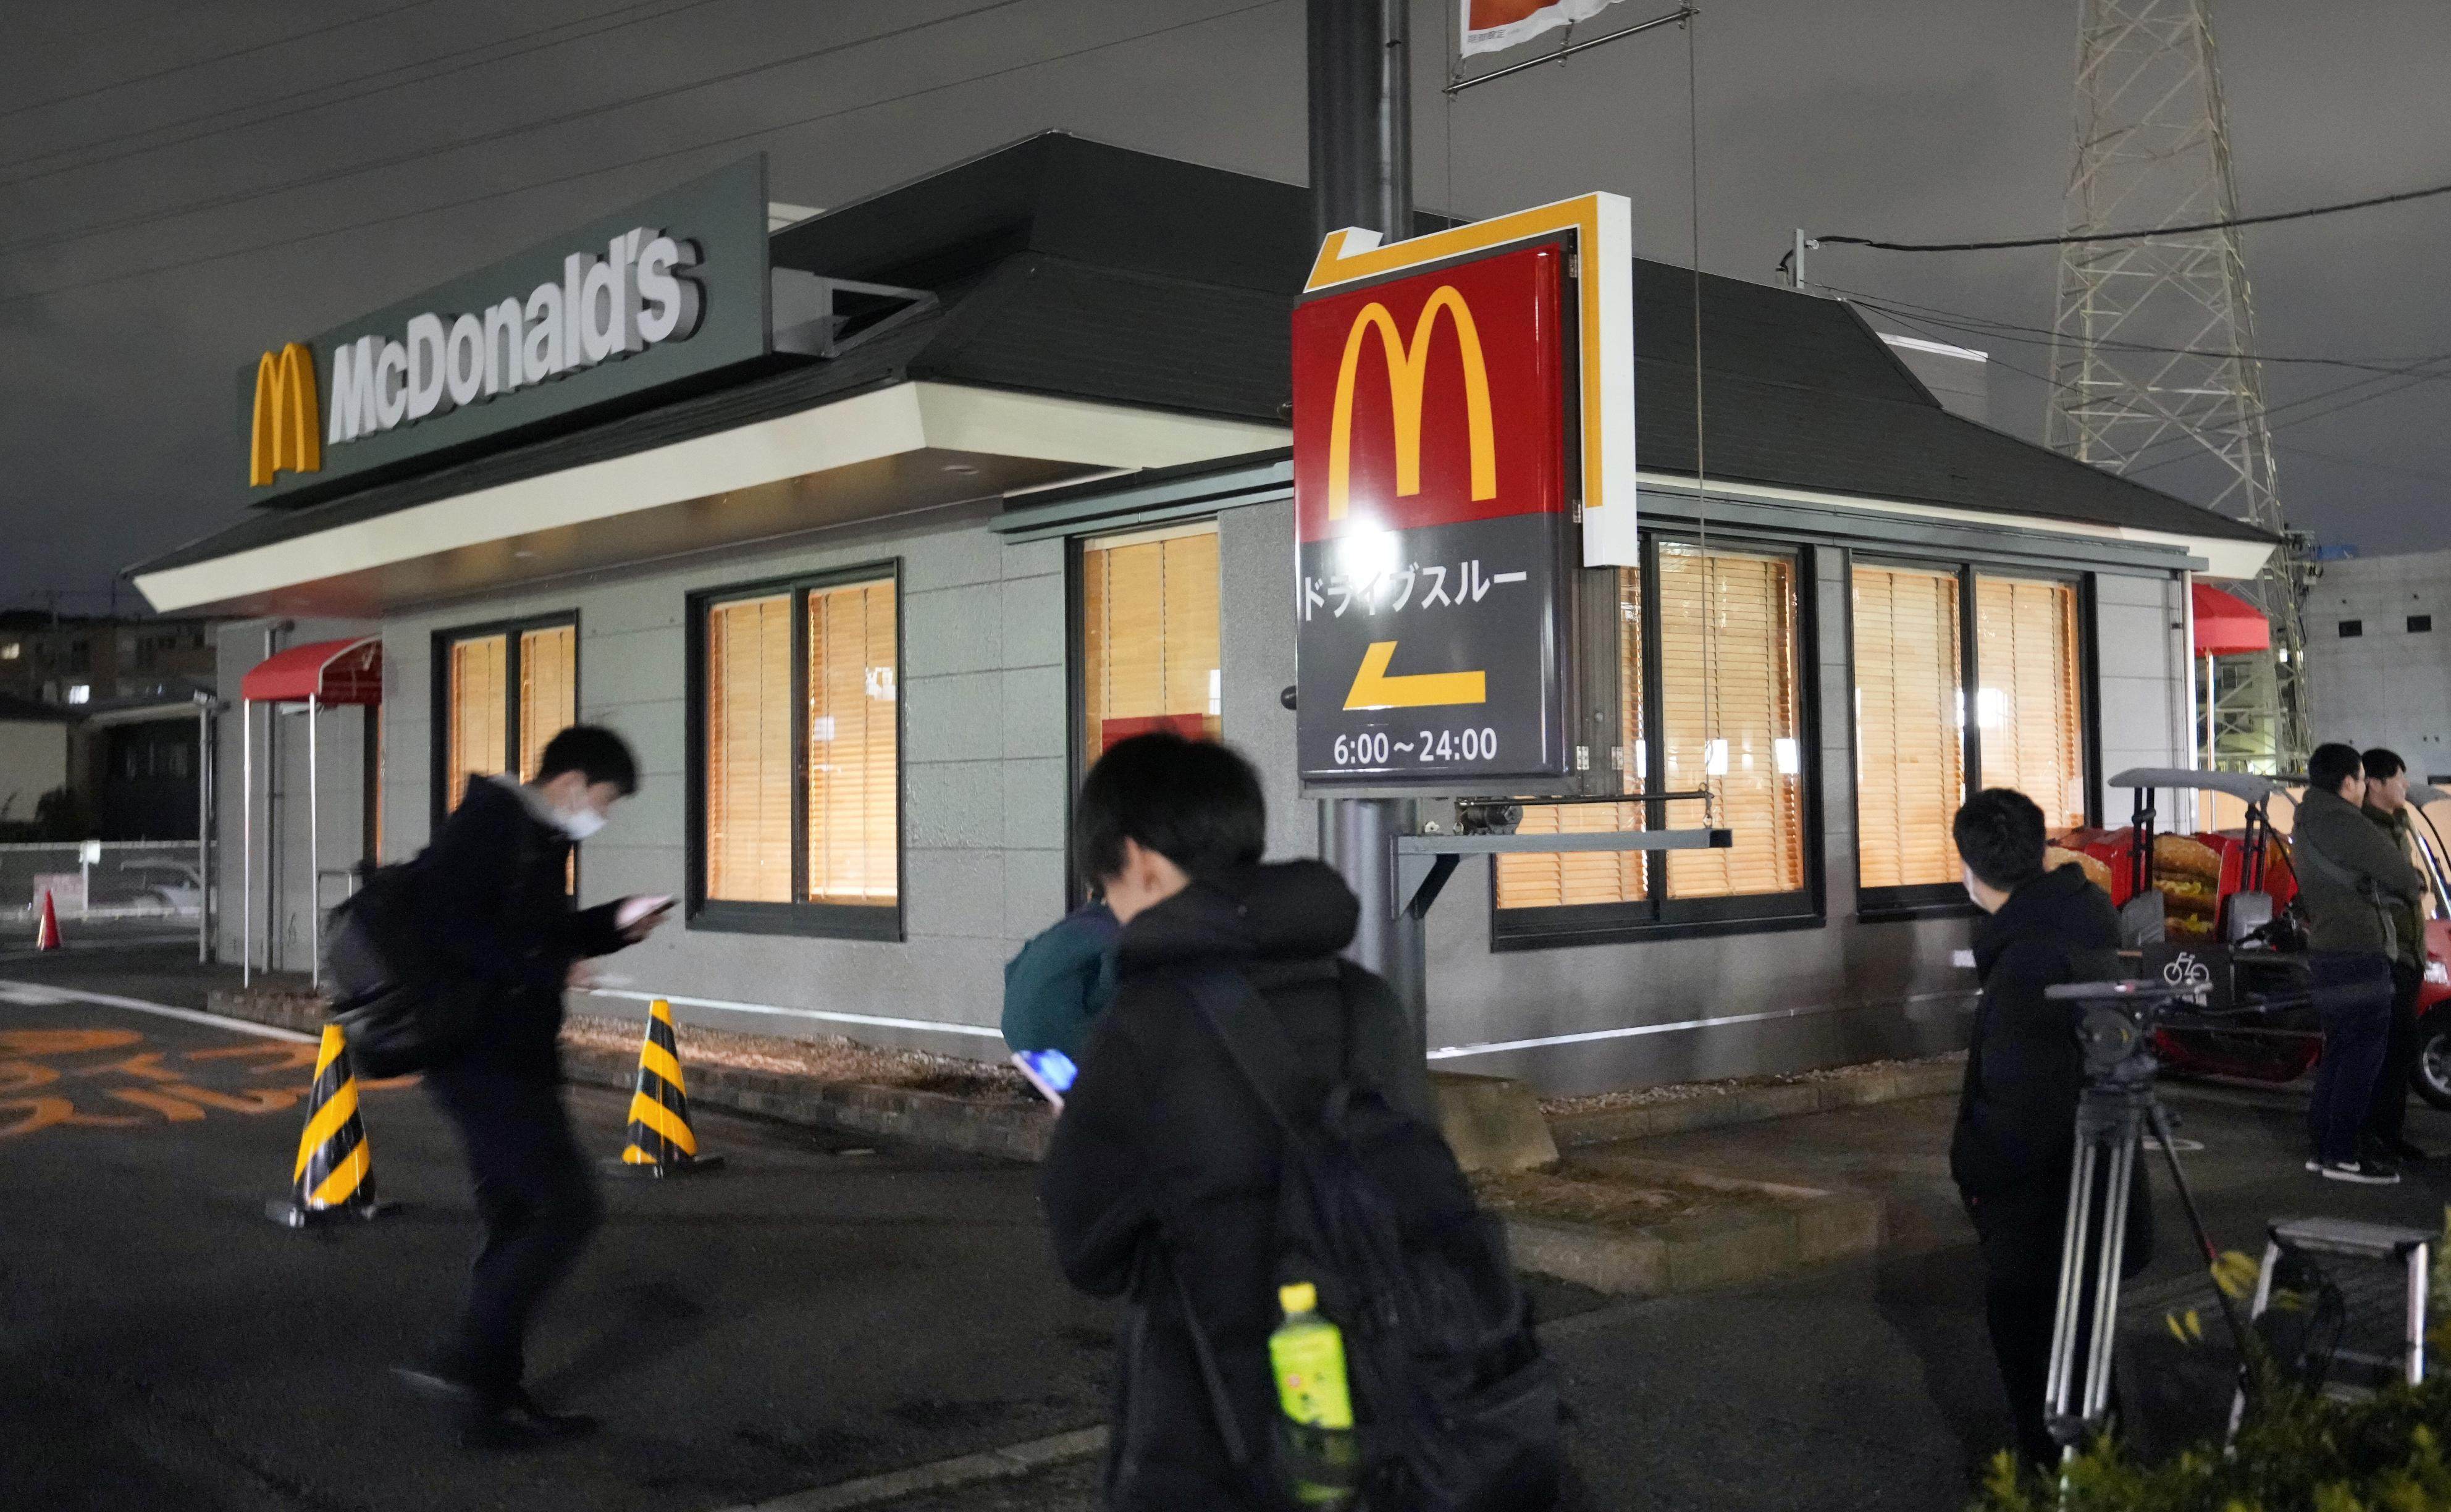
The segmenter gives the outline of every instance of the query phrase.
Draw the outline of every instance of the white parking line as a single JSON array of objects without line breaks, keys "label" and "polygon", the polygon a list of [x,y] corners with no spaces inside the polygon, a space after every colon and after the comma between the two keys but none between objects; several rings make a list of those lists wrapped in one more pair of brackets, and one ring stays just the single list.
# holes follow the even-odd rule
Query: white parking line
[{"label": "white parking line", "polygon": [[1091,1457],[1105,1451],[1108,1429],[1099,1425],[789,1495],[747,1506],[729,1508],[723,1512],[846,1512],[928,1492],[1023,1475],[1049,1465]]},{"label": "white parking line", "polygon": [[217,1014],[76,988],[42,983],[0,979],[0,1002],[24,1006],[40,1006],[82,1002],[189,1022],[266,1038],[300,1043],[315,1043],[317,1036],[286,1029],[256,1023]]}]

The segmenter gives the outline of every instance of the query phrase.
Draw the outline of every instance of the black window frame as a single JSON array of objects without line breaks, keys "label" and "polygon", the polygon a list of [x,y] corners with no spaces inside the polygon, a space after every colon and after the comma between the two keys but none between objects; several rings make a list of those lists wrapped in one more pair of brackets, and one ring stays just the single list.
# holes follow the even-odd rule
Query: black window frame
[{"label": "black window frame", "polygon": [[2338,638],[2362,638],[2363,634],[2363,618],[2344,618],[2338,621]]},{"label": "black window frame", "polygon": [[[887,943],[906,942],[909,894],[909,756],[904,666],[907,627],[902,559],[897,557],[851,566],[723,585],[688,594],[686,620],[686,893],[683,926],[692,932],[790,935]],[[888,580],[894,588],[896,894],[892,905],[807,902],[809,829],[808,598],[816,591]],[[710,898],[707,894],[707,625],[711,610],[719,604],[784,595],[792,605],[793,776],[792,902],[771,902]]]},{"label": "black window frame", "polygon": [[2405,634],[2431,634],[2433,630],[2433,618],[2429,612],[2424,614],[2412,614],[2406,617]]},{"label": "black window frame", "polygon": [[[1666,792],[1666,746],[1650,713],[1664,707],[1657,560],[1666,542],[1784,556],[1794,563],[1798,749],[1804,886],[1785,893],[1679,899],[1667,896],[1668,852],[1644,852],[1645,897],[1614,903],[1507,909],[1499,906],[1494,857],[1489,896],[1491,950],[1504,952],[1822,928],[1827,922],[1820,719],[1818,551],[1815,543],[1726,531],[1673,526],[1641,531],[1642,676],[1644,790]],[[1585,601],[1598,604],[1583,622],[1617,621],[1617,566],[1582,569]],[[1668,800],[1636,794],[1627,801],[1643,803],[1646,828],[1666,828]],[[1620,659],[1612,657],[1609,682]]]},{"label": "black window frame", "polygon": [[438,629],[432,634],[431,724],[431,825],[437,834],[448,816],[449,652],[454,643],[498,636],[506,638],[503,772],[517,776],[521,741],[520,722],[520,638],[525,632],[568,627],[573,633],[574,723],[582,718],[580,662],[583,650],[578,609],[572,609]]},{"label": "black window frame", "polygon": [[[2079,734],[2086,825],[2101,823],[2099,785],[2102,768],[2097,666],[2095,574],[1954,555],[1925,555],[1908,551],[1850,549],[1843,558],[1850,604],[1846,619],[1848,678],[1851,691],[1855,683],[1856,651],[1852,589],[1857,565],[1952,571],[1959,584],[1960,687],[1968,695],[1963,724],[1965,793],[1982,791],[1980,697],[1981,681],[1977,584],[1982,578],[2065,584],[2076,591]],[[1851,699],[1851,826],[1856,858],[1856,918],[1860,923],[1972,915],[1979,912],[1958,881],[1868,889],[1862,882],[1860,738],[1853,727]]]}]

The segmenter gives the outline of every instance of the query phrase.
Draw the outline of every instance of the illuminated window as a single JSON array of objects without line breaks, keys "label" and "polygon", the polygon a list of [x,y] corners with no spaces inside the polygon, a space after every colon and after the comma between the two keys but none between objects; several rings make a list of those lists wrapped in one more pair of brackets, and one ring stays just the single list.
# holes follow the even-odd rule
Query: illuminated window
[{"label": "illuminated window", "polygon": [[1710,804],[1695,799],[1527,806],[1520,833],[1551,834],[1720,827],[1734,832],[1733,849],[1505,854],[1493,869],[1500,939],[1574,939],[1653,926],[1772,921],[1816,916],[1809,859],[1796,557],[1787,552],[1661,539],[1647,544],[1643,568],[1615,568],[1594,580],[1613,587],[1618,634],[1619,736],[1608,758],[1631,793],[1710,792]]},{"label": "illuminated window", "polygon": [[2072,583],[1980,577],[1976,588],[1977,736],[1983,786],[2015,788],[2037,802],[2053,833],[2085,824],[2087,814],[2076,590]]},{"label": "illuminated window", "polygon": [[1956,572],[1858,564],[1853,575],[1859,887],[1870,891],[1953,883],[1961,880],[1950,825],[1967,792],[1959,577]]},{"label": "illuminated window", "polygon": [[0,643],[0,660],[18,660],[22,655],[22,643],[14,641]]},{"label": "illuminated window", "polygon": [[563,619],[444,632],[441,638],[438,781],[439,815],[457,810],[472,779],[514,771],[522,781],[534,778],[544,744],[577,720],[577,632],[574,620]]},{"label": "illuminated window", "polygon": [[1222,679],[1219,547],[1217,525],[1212,521],[1084,541],[1081,558],[1082,756],[1086,765],[1121,738],[1165,728],[1196,738],[1221,739]]},{"label": "illuminated window", "polygon": [[893,575],[873,573],[710,597],[700,601],[697,620],[695,763],[696,919],[703,927],[900,937],[898,591]]},{"label": "illuminated window", "polygon": [[[1960,868],[1950,824],[1968,793],[1983,787],[2011,787],[2035,800],[2053,834],[2088,823],[2088,785],[2078,588],[2074,582],[1963,572],[1959,569],[1861,564],[1853,572],[1853,608],[1859,877],[1863,907],[1873,910],[1931,905],[1963,907]],[[1971,591],[1972,643],[1966,644],[1965,599]]]}]

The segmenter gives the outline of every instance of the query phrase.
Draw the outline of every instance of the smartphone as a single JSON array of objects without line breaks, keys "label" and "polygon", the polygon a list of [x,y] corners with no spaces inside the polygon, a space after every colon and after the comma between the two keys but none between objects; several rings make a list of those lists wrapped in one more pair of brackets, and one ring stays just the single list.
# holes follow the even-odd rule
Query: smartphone
[{"label": "smartphone", "polygon": [[1069,1056],[1056,1049],[1015,1051],[1010,1058],[1031,1084],[1060,1113],[1064,1107],[1064,1096],[1077,1078],[1077,1068]]},{"label": "smartphone", "polygon": [[616,917],[618,927],[626,930],[668,913],[676,904],[676,899],[668,895],[634,895],[623,899],[618,908]]}]

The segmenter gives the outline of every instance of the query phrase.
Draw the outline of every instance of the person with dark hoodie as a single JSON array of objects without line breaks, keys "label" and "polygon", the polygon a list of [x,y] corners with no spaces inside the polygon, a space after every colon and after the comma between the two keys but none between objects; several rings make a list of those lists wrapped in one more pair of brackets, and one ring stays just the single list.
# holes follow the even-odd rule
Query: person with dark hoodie
[{"label": "person with dark hoodie", "polygon": [[[2395,951],[2392,955],[2393,1009],[2383,1057],[2364,1131],[2368,1151],[2387,1161],[2423,1162],[2430,1154],[2405,1138],[2406,1105],[2417,1064],[2418,1030],[2417,1005],[2427,959],[2424,911],[2416,900],[2393,895],[2388,902]],[[2413,839],[2406,763],[2396,752],[2379,746],[2362,753],[2365,789],[2361,811],[2403,857],[2412,854]]]},{"label": "person with dark hoodie", "polygon": [[1339,1074],[1376,1088],[1399,1109],[1434,1120],[1427,1072],[1387,984],[1340,956],[1359,922],[1358,900],[1332,870],[1311,859],[1262,865],[1265,813],[1257,773],[1226,747],[1158,733],[1117,742],[1085,777],[1073,815],[1074,854],[1124,927],[1115,948],[1117,995],[1092,1030],[1041,1174],[1057,1260],[1069,1282],[1091,1296],[1127,1296],[1131,1309],[1120,1339],[1114,1422],[1106,1472],[1106,1505],[1118,1509],[1279,1508],[1279,1494],[1231,1464],[1186,1318],[1186,1301],[1196,1313],[1245,1444],[1267,1444],[1279,1411],[1266,1344],[1279,1320],[1274,1275],[1281,1135],[1197,1010],[1179,972],[1222,969],[1241,973],[1293,1044],[1320,1099]]},{"label": "person with dark hoodie", "polygon": [[399,1372],[412,1386],[453,1404],[461,1415],[462,1442],[472,1447],[512,1448],[591,1431],[593,1418],[549,1412],[522,1385],[526,1326],[541,1300],[568,1270],[601,1217],[601,1206],[562,1103],[558,1048],[565,987],[587,985],[586,961],[644,938],[659,920],[654,915],[622,925],[622,900],[577,911],[567,885],[573,843],[599,830],[612,805],[637,789],[636,761],[622,738],[603,728],[574,724],[546,743],[533,782],[507,776],[474,778],[421,863],[421,910],[446,970],[486,988],[483,1016],[468,1045],[425,1074],[426,1087],[461,1135],[484,1233],[460,1322],[429,1365]]},{"label": "person with dark hoodie", "polygon": [[[1976,929],[1973,952],[1982,982],[1951,1155],[1951,1170],[1976,1230],[1984,1267],[1987,1321],[2014,1422],[2017,1452],[2032,1465],[2055,1463],[2059,1451],[2047,1427],[2046,1391],[2083,1070],[2074,1008],[2044,995],[2049,986],[2119,977],[2117,915],[2108,896],[2074,865],[2045,870],[2046,826],[2040,808],[2020,792],[1993,787],[1963,804],[1951,825],[1970,897],[1990,916]],[[2134,1274],[2149,1255],[2151,1223],[2147,1183],[2140,1177],[2131,1188],[2124,1274]]]},{"label": "person with dark hoodie", "polygon": [[2400,1172],[2390,1161],[2361,1146],[2389,1047],[2393,1003],[2392,960],[2399,951],[2392,912],[2396,903],[2416,907],[2424,897],[2424,877],[2361,810],[2367,793],[2363,755],[2351,745],[2327,741],[2309,754],[2309,784],[2299,801],[2291,840],[2291,862],[2309,924],[2308,971],[2324,1041],[2309,1109],[2313,1152],[2306,1168],[2331,1180],[2368,1185],[2396,1185]]}]

